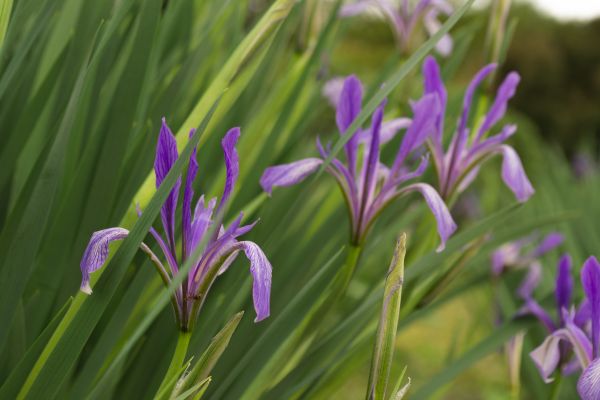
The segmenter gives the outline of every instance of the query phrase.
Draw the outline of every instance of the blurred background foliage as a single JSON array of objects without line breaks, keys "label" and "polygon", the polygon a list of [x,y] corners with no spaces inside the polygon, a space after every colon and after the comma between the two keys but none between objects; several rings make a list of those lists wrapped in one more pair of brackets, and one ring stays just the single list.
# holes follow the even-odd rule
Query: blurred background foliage
[{"label": "blurred background foliage", "polygon": [[[248,219],[261,219],[249,238],[262,245],[274,268],[271,319],[254,325],[246,265],[239,261],[214,285],[188,352],[198,358],[212,338],[239,309],[247,312],[214,370],[206,399],[291,398],[364,398],[383,281],[398,232],[408,231],[407,278],[393,373],[397,377],[405,365],[413,383],[409,398],[505,398],[514,392],[501,346],[521,325],[498,327],[494,311],[498,295],[490,282],[489,253],[501,244],[535,231],[560,230],[568,238],[562,250],[572,252],[577,267],[589,254],[597,254],[600,178],[596,167],[600,129],[600,20],[564,23],[542,16],[531,8],[514,5],[508,25],[515,26],[498,79],[514,69],[523,77],[506,120],[516,121],[520,129],[513,140],[537,192],[523,207],[514,207],[512,194],[501,184],[498,159],[490,162],[453,210],[461,229],[447,251],[437,256],[430,238],[418,236],[432,222],[423,206],[407,201],[398,202],[380,218],[343,303],[324,322],[323,334],[296,342],[295,334],[315,298],[326,289],[336,265],[341,264],[348,230],[343,200],[328,177],[276,192],[268,200],[257,183],[264,167],[313,154],[315,137],[337,141],[334,112],[320,92],[330,77],[355,73],[372,89],[405,64],[408,57],[399,54],[389,27],[377,18],[336,19],[332,1],[146,1],[14,0],[9,24],[0,55],[0,249],[1,285],[0,397],[14,398],[30,377],[32,393],[45,393],[48,398],[153,398],[170,359],[176,333],[171,310],[165,307],[139,337],[132,335],[154,306],[153,299],[164,290],[142,254],[103,273],[115,284],[112,292],[99,290],[87,300],[75,297],[80,279],[78,263],[92,231],[121,224],[131,229],[137,221],[132,207],[137,200],[145,207],[154,193],[153,182],[147,186],[161,116],[185,139],[189,127],[200,125],[216,98],[222,98],[201,140],[197,193],[220,194],[224,173],[219,141],[228,128],[241,125],[240,155],[241,173],[231,211],[246,210]],[[451,30],[456,47],[452,57],[440,59],[449,91],[451,118],[456,118],[466,84],[475,71],[487,62],[485,37],[489,8],[472,10]],[[548,398],[551,389],[543,385],[526,353],[544,337],[541,328],[531,328],[523,353],[520,390],[523,398]],[[419,61],[391,94],[387,115],[404,115],[422,91]],[[74,342],[60,342],[53,353],[51,336],[68,307],[86,302],[99,313],[66,327]],[[510,297],[523,274],[515,272],[504,281],[503,315],[508,321],[520,304]],[[550,296],[557,251],[544,257],[545,275],[538,292],[541,299]],[[560,387],[562,399],[574,395],[573,381]],[[264,28],[249,45],[244,40],[255,26]],[[489,100],[496,84],[490,83],[481,101]],[[410,51],[418,50],[424,39],[418,36]],[[222,78],[229,65],[235,65],[232,75]],[[45,349],[50,355],[47,365],[40,356]],[[236,59],[233,54],[241,48],[249,51]]]}]

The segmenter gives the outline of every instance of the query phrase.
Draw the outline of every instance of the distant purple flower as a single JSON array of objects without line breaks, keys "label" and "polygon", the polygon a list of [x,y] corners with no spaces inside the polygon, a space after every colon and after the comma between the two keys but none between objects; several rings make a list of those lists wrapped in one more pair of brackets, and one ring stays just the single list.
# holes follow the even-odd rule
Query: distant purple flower
[{"label": "distant purple flower", "polygon": [[550,382],[554,379],[551,376],[558,367],[562,368],[562,373],[567,374],[575,371],[580,367],[583,371],[578,382],[577,388],[582,400],[600,399],[600,265],[595,257],[589,257],[585,262],[581,271],[581,279],[586,298],[576,311],[572,304],[573,281],[571,275],[571,262],[569,256],[564,256],[559,262],[556,282],[555,297],[558,310],[558,318],[555,323],[543,308],[533,301],[536,308],[535,314],[547,328],[550,334],[539,347],[532,351],[530,355],[538,368],[545,382]]},{"label": "distant purple flower", "polygon": [[477,176],[481,164],[495,154],[503,156],[502,178],[519,202],[526,202],[535,191],[526,175],[519,157],[514,149],[504,143],[516,130],[516,125],[505,125],[499,133],[486,138],[487,134],[505,114],[508,101],[514,94],[520,78],[516,72],[510,72],[499,88],[495,99],[482,121],[477,121],[469,128],[469,117],[475,92],[488,75],[496,68],[496,64],[490,64],[478,72],[469,85],[464,98],[461,116],[448,148],[444,151],[443,140],[444,124],[447,99],[447,93],[440,72],[440,68],[433,57],[427,57],[423,67],[425,96],[435,95],[441,105],[430,142],[432,152],[437,173],[440,193],[444,199],[449,199],[455,194],[461,193]]},{"label": "distant purple flower", "polygon": [[[432,118],[438,105],[434,96],[426,96],[413,105],[414,118],[412,120],[402,118],[383,123],[384,104],[380,105],[372,116],[372,125],[370,129],[359,129],[345,145],[346,164],[335,158],[326,170],[336,179],[343,193],[351,214],[351,240],[353,244],[359,244],[363,242],[370,227],[380,212],[395,199],[413,192],[420,192],[437,220],[438,232],[441,239],[440,251],[444,248],[445,242],[455,230],[456,226],[444,202],[432,187],[423,183],[406,184],[406,182],[422,175],[427,165],[427,158],[423,158],[415,171],[409,171],[405,165],[408,156],[415,149],[421,146],[432,127]],[[317,141],[320,157],[303,159],[289,164],[273,166],[266,169],[260,181],[261,185],[266,192],[270,194],[275,186],[290,186],[298,183],[319,169],[329,152]],[[354,75],[346,79],[337,104],[336,120],[340,133],[344,134],[361,111],[362,97],[362,85]],[[391,169],[380,162],[380,147],[391,140],[400,129],[407,129]],[[364,147],[362,153],[358,150],[360,146]]]},{"label": "distant purple flower", "polygon": [[[238,154],[235,147],[240,134],[239,128],[233,128],[227,132],[222,142],[226,166],[226,179],[224,191],[218,204],[216,197],[205,203],[204,196],[200,196],[192,213],[192,206],[194,194],[192,184],[198,171],[195,148],[190,158],[182,201],[182,232],[181,253],[177,251],[175,239],[175,217],[181,183],[181,177],[171,191],[161,210],[161,218],[164,231],[164,238],[152,227],[150,232],[157,242],[167,262],[167,269],[146,244],[141,243],[141,249],[148,254],[167,285],[177,273],[180,266],[191,257],[195,249],[201,242],[205,242],[204,252],[194,261],[189,274],[175,293],[174,303],[176,315],[182,330],[190,329],[204,300],[209,289],[216,277],[226,271],[242,250],[250,262],[250,271],[253,277],[253,298],[257,322],[269,316],[270,310],[271,265],[259,245],[249,241],[238,241],[237,238],[247,233],[253,228],[254,224],[241,226],[242,214],[227,228],[221,225],[220,214],[230,197],[239,172]],[[81,291],[91,295],[90,275],[104,264],[108,256],[109,244],[114,241],[124,239],[129,233],[125,228],[109,228],[94,233],[86,249],[81,262],[82,279]],[[175,138],[163,118],[157,146],[155,163],[156,187],[158,188],[176,161],[179,157]],[[219,226],[210,237],[205,237],[210,231],[211,226]]]},{"label": "distant purple flower", "polygon": [[536,233],[514,241],[504,244],[492,253],[492,271],[494,276],[498,276],[507,268],[518,269],[530,267],[534,263],[538,261],[538,258],[559,246],[563,243],[564,238],[559,232],[551,232],[544,237],[534,248],[533,246],[537,240],[538,235]]},{"label": "distant purple flower", "polygon": [[[370,9],[379,10],[389,22],[393,30],[396,39],[403,51],[407,48],[417,24],[422,21],[425,29],[430,36],[434,35],[441,27],[439,19],[440,14],[447,16],[451,15],[453,11],[453,6],[447,0],[419,0],[412,6],[410,0],[402,0],[401,4],[397,5],[392,0],[358,0],[357,2],[345,5],[340,11],[341,17],[349,17],[365,13]],[[450,55],[454,43],[449,35],[445,34],[436,45],[437,52],[444,56]]]}]

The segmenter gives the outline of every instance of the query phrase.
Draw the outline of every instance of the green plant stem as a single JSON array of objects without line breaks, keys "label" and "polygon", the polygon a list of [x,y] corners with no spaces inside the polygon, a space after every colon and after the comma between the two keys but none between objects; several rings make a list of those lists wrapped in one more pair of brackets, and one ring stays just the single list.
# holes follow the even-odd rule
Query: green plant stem
[{"label": "green plant stem", "polygon": [[559,399],[560,389],[562,378],[562,374],[558,373],[552,385],[550,400],[555,400]]},{"label": "green plant stem", "polygon": [[166,391],[169,395],[170,393],[168,386],[172,383],[175,377],[179,372],[184,363],[188,347],[191,337],[191,332],[179,331],[176,347],[170,364],[161,384],[157,392],[159,394]]}]

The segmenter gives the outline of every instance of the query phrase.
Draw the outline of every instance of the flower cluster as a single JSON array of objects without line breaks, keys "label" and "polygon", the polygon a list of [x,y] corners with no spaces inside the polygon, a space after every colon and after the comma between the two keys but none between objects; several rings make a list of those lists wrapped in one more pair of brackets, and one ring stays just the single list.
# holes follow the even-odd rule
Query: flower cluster
[{"label": "flower cluster", "polygon": [[478,121],[471,130],[468,125],[474,96],[478,87],[496,68],[496,64],[491,64],[480,70],[469,84],[464,97],[461,115],[458,121],[456,129],[448,147],[444,150],[443,139],[447,94],[440,72],[440,68],[433,57],[428,57],[423,65],[424,85],[424,95],[434,95],[439,103],[439,112],[435,122],[435,128],[429,142],[438,178],[439,191],[442,197],[447,200],[464,191],[477,175],[481,164],[495,154],[503,155],[502,178],[505,183],[513,192],[518,201],[525,202],[535,191],[526,175],[519,157],[514,149],[503,143],[516,132],[516,126],[511,124],[503,127],[499,133],[486,138],[487,133],[494,127],[505,114],[508,102],[515,92],[520,78],[516,72],[509,73],[499,87],[496,97],[482,121]]},{"label": "flower cluster", "polygon": [[[397,5],[390,0],[358,0],[357,2],[345,5],[340,11],[341,17],[348,17],[365,13],[372,9],[379,10],[389,22],[391,26],[397,41],[402,50],[406,50],[417,26],[421,20],[425,29],[429,35],[433,35],[440,29],[441,25],[439,18],[440,15],[449,16],[453,11],[453,6],[447,0],[420,0],[415,4],[411,4],[411,0],[402,0],[401,4]],[[452,50],[453,44],[452,38],[446,33],[439,41],[436,45],[436,49],[439,54],[446,56],[450,54]]]},{"label": "flower cluster", "polygon": [[[438,104],[434,96],[428,95],[413,104],[413,120],[402,118],[383,123],[383,117],[385,102],[378,107],[372,117],[371,128],[357,130],[346,144],[344,148],[346,163],[336,158],[327,166],[327,170],[336,180],[341,189],[348,207],[351,219],[351,242],[355,245],[359,245],[363,242],[370,227],[381,211],[394,200],[413,192],[418,192],[422,195],[437,221],[438,232],[441,239],[439,250],[443,249],[446,241],[455,230],[456,226],[445,204],[433,187],[424,183],[406,183],[421,176],[429,163],[427,157],[423,157],[417,168],[411,171],[407,167],[410,154],[424,143],[432,128],[432,123]],[[275,186],[288,186],[296,184],[318,170],[329,155],[329,151],[317,139],[317,147],[321,157],[308,158],[288,164],[273,166],[266,169],[260,181],[261,185],[266,192],[270,194]],[[346,78],[337,102],[336,121],[340,134],[344,134],[361,111],[363,91],[361,82],[354,76]],[[380,148],[390,141],[402,128],[406,131],[392,165],[388,167],[380,161]]]},{"label": "flower cluster", "polygon": [[[585,299],[576,307],[572,304],[573,280],[571,274],[571,258],[566,254],[559,260],[555,292],[555,297],[558,315],[555,321],[540,305],[531,300],[527,306],[528,311],[534,314],[546,328],[549,334],[540,346],[533,350],[530,355],[538,368],[543,379],[547,382],[554,380],[551,376],[558,367],[563,374],[570,374],[580,369],[583,371],[578,380],[577,389],[582,399],[587,400],[600,398],[600,264],[595,257],[591,257],[586,260],[581,271],[581,280],[585,295]],[[530,304],[536,304],[533,309]]]},{"label": "flower cluster", "polygon": [[[197,246],[204,245],[202,253],[194,259],[189,274],[175,292],[173,300],[174,310],[181,330],[186,331],[191,329],[209,290],[216,277],[226,271],[242,250],[250,262],[250,271],[253,277],[253,297],[257,322],[269,316],[269,302],[271,282],[271,265],[260,247],[255,243],[248,241],[238,241],[239,237],[247,233],[253,228],[254,224],[241,226],[242,214],[226,228],[221,224],[221,215],[232,193],[239,171],[238,155],[235,147],[240,134],[239,128],[233,128],[223,137],[222,144],[226,166],[226,180],[223,193],[218,204],[216,197],[205,203],[204,196],[200,196],[192,210],[194,196],[193,183],[198,171],[195,148],[190,158],[186,177],[181,210],[181,226],[182,232],[181,251],[178,252],[175,239],[176,226],[175,221],[181,183],[181,176],[178,180],[161,209],[161,218],[164,231],[163,237],[153,228],[149,231],[158,244],[166,260],[167,268],[146,244],[142,243],[141,249],[149,255],[166,285],[173,279],[183,264],[194,255]],[[108,256],[109,244],[114,241],[124,239],[129,233],[125,228],[109,228],[94,233],[86,249],[81,262],[82,281],[80,290],[91,295],[90,275],[104,264]],[[175,138],[164,120],[159,135],[154,168],[158,188],[179,157]]]}]

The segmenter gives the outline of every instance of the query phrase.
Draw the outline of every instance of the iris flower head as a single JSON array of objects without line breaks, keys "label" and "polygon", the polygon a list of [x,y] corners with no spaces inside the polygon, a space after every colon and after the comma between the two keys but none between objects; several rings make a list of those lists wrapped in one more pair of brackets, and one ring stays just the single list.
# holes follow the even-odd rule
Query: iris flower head
[{"label": "iris flower head", "polygon": [[[456,225],[445,204],[434,188],[427,184],[414,181],[423,174],[428,164],[428,159],[425,155],[414,170],[409,170],[408,164],[414,151],[421,148],[433,126],[432,116],[439,105],[435,96],[426,96],[412,104],[413,119],[399,118],[384,123],[383,118],[385,101],[374,111],[370,127],[357,130],[344,146],[345,163],[335,157],[325,170],[334,177],[341,189],[348,207],[351,221],[351,242],[355,245],[360,245],[364,240],[371,226],[382,210],[394,200],[414,192],[420,193],[436,219],[438,231],[441,241],[438,251],[443,250],[446,241],[456,229]],[[317,140],[318,157],[311,157],[288,164],[272,166],[265,170],[260,180],[261,187],[270,195],[274,187],[295,185],[320,169],[330,153],[330,146],[325,147]],[[358,78],[353,75],[345,78],[341,92],[337,98],[336,122],[340,134],[344,135],[360,113],[362,108],[363,88]],[[406,130],[391,167],[383,164],[380,159],[381,148],[396,136],[400,130]]]},{"label": "iris flower head", "polygon": [[[181,246],[176,245],[176,215],[182,179],[178,178],[161,209],[162,235],[154,228],[150,228],[150,233],[158,244],[166,264],[143,242],[140,247],[150,258],[167,287],[185,262],[192,258],[198,246],[203,245],[202,253],[192,259],[192,268],[172,297],[172,303],[181,331],[190,330],[214,280],[228,269],[240,252],[244,253],[250,262],[250,269],[253,279],[253,298],[257,321],[265,319],[270,314],[270,293],[272,270],[271,265],[261,248],[254,242],[237,239],[252,230],[255,223],[241,226],[242,213],[226,228],[222,222],[222,215],[232,194],[239,172],[239,161],[235,145],[240,135],[240,128],[233,128],[227,132],[221,143],[224,154],[226,167],[226,179],[222,196],[219,201],[215,198],[206,201],[203,195],[198,198],[193,208],[194,196],[193,183],[198,171],[198,164],[196,160],[196,148],[191,154],[186,176],[181,205]],[[130,231],[117,227],[94,232],[81,261],[81,291],[91,295],[90,275],[104,264],[108,256],[110,242],[126,238]],[[176,140],[163,118],[159,135],[154,166],[157,188],[159,187],[179,157]]]},{"label": "iris flower head", "polygon": [[501,176],[504,182],[513,193],[519,202],[525,202],[533,195],[534,191],[516,151],[504,142],[516,132],[516,125],[510,124],[504,125],[499,132],[490,136],[488,134],[505,115],[509,99],[514,96],[520,77],[516,72],[509,73],[499,87],[495,99],[481,121],[477,121],[473,126],[469,126],[469,120],[476,90],[487,77],[498,67],[494,64],[490,64],[479,71],[471,81],[465,93],[460,117],[448,147],[444,148],[443,138],[447,99],[447,92],[441,75],[439,66],[434,57],[428,56],[423,66],[424,84],[424,96],[435,96],[440,104],[439,113],[435,120],[435,127],[429,140],[430,147],[438,177],[439,191],[443,198],[448,200],[464,191],[476,177],[482,164],[494,155],[501,155],[503,159]]},{"label": "iris flower head", "polygon": [[[413,36],[420,23],[421,23],[427,34],[430,36],[434,35],[441,27],[440,16],[450,16],[453,11],[453,7],[451,3],[445,0],[400,0],[397,5],[396,2],[389,0],[357,0],[359,1],[344,5],[339,12],[342,17],[349,17],[367,13],[371,11],[377,11],[382,14],[391,27],[395,38],[401,50],[406,51]],[[437,43],[435,47],[437,52],[443,56],[448,56],[452,51],[453,45],[453,41],[449,34],[445,34]]]}]

